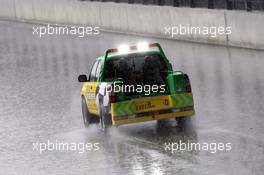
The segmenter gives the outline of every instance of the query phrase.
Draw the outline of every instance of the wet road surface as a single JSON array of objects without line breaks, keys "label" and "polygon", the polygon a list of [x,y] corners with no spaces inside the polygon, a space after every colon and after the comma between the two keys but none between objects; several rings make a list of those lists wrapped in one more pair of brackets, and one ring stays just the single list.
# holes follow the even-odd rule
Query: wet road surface
[{"label": "wet road surface", "polygon": [[[0,154],[0,175],[59,174],[100,174],[132,174],[185,174],[254,174],[261,175],[264,171],[264,106],[264,51],[259,51],[197,44],[106,33],[95,36],[80,38],[73,36],[48,36],[41,38],[32,35],[32,24],[28,24],[0,21]],[[159,123],[155,122],[128,125],[114,128],[106,135],[99,130],[96,124],[85,130],[82,120],[80,92],[81,84],[77,82],[77,76],[82,73],[88,73],[95,58],[99,56],[109,47],[117,46],[121,43],[133,43],[144,40],[159,42],[163,47],[174,68],[188,73],[192,84],[195,102],[196,115],[192,119],[191,123],[188,128],[184,129],[179,128],[174,120]],[[76,151],[45,151],[41,153],[33,149],[33,143],[48,142],[99,143],[99,150],[87,151],[83,153]],[[212,143],[231,143],[232,147],[231,151],[218,151],[214,153],[202,150],[172,152],[165,149],[164,144],[178,142]]]}]

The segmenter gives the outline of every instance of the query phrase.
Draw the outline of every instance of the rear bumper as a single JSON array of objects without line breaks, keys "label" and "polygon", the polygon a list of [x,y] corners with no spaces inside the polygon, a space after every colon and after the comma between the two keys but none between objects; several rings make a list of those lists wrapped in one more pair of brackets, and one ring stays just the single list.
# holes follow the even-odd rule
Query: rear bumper
[{"label": "rear bumper", "polygon": [[147,113],[143,115],[141,114],[132,115],[121,117],[117,120],[113,120],[114,118],[112,117],[113,125],[116,126],[128,124],[135,123],[150,121],[155,120],[159,120],[173,118],[177,117],[192,116],[195,114],[193,107],[187,110],[174,112],[173,110],[171,111],[166,112],[162,113],[158,112]]},{"label": "rear bumper", "polygon": [[111,108],[110,113],[112,118],[112,122],[115,126],[133,123],[143,122],[147,121],[165,119],[178,117],[185,116],[190,116],[194,115],[194,109],[193,98],[192,93],[179,93],[175,94],[159,96],[147,97],[130,100],[115,103],[111,103]]}]

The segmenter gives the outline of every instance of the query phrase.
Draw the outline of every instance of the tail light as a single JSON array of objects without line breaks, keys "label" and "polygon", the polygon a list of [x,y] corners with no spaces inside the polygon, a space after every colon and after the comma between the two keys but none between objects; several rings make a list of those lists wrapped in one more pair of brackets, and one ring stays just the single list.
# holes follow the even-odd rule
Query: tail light
[{"label": "tail light", "polygon": [[115,98],[114,94],[111,93],[109,97],[110,103],[115,103],[116,101],[116,96]]},{"label": "tail light", "polygon": [[188,75],[185,76],[186,90],[188,92],[192,92],[190,81]]},{"label": "tail light", "polygon": [[109,99],[110,103],[115,103],[117,100],[115,96],[114,90],[113,89],[115,88],[113,84],[112,83],[111,87],[107,87],[109,88],[108,91],[110,91],[109,95]]},{"label": "tail light", "polygon": [[187,93],[188,92],[192,92],[191,86],[189,82],[186,86]]}]

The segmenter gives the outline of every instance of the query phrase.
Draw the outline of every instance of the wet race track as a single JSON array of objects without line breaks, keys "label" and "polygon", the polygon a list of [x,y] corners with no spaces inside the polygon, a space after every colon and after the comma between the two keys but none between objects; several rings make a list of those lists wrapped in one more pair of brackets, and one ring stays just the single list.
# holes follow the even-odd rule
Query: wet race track
[{"label": "wet race track", "polygon": [[[90,36],[83,38],[72,36],[46,36],[42,38],[32,35],[32,24],[27,24],[2,21],[0,25],[0,149],[0,175],[63,174],[71,175],[76,174],[124,174],[128,175],[153,174],[243,174],[263,174],[264,168],[264,106],[264,51],[259,51],[215,46],[146,38],[106,33],[102,33],[98,36]],[[173,65],[174,69],[183,71],[189,74],[193,89],[196,113],[190,125],[184,129],[180,129],[174,120],[159,123],[155,122],[128,125],[111,129],[107,135],[100,131],[98,126],[94,125],[86,130],[83,125],[81,110],[81,100],[80,96],[81,84],[77,82],[78,75],[82,73],[88,73],[95,58],[101,55],[109,47],[117,46],[121,43],[134,43],[143,40],[160,42]],[[75,151],[45,151],[41,153],[33,148],[33,143],[47,143],[48,140],[52,142],[99,143],[99,150],[86,151],[82,153]],[[180,142],[232,143],[231,151],[218,151],[214,153],[204,150],[182,151],[175,151],[165,150],[165,143]]]}]

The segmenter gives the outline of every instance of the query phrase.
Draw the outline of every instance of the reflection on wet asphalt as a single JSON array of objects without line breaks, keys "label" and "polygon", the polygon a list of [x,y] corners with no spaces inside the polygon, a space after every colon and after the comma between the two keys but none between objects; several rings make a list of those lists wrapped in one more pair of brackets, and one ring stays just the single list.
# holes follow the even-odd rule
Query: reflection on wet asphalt
[{"label": "reflection on wet asphalt", "polygon": [[[51,36],[40,38],[32,35],[32,24],[27,24],[1,21],[0,26],[0,127],[0,174],[6,175],[13,174],[25,175],[32,174],[132,174],[255,174],[263,175],[264,167],[264,136],[263,132],[264,124],[264,75],[264,52],[260,51],[196,44],[105,33],[98,36],[79,38],[68,36]],[[76,81],[79,73],[88,73],[92,63],[96,57],[101,55],[106,49],[124,43],[134,43],[142,40],[160,42],[176,70],[182,70],[188,73],[191,79],[195,101],[196,115],[192,120],[192,124],[186,129],[179,128],[174,120],[161,122],[151,122],[129,125],[111,129],[107,136],[94,125],[87,129],[83,128],[80,101],[80,93],[81,85]],[[41,154],[33,149],[32,142],[48,142],[47,141],[100,143],[99,151],[90,151],[83,153],[73,152],[46,151]],[[164,143],[180,142],[215,142],[232,143],[232,151],[220,151],[214,154],[206,151],[178,151],[173,154],[164,150]]]}]

